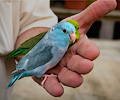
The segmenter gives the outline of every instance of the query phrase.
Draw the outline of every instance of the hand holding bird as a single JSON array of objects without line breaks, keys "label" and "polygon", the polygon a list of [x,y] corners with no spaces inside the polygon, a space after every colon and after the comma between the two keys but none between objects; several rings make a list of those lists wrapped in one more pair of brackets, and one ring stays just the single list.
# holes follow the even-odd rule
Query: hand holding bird
[{"label": "hand holding bird", "polygon": [[[83,81],[83,77],[81,75],[89,73],[92,69],[93,67],[92,60],[93,60],[98,57],[99,53],[99,50],[97,46],[88,39],[85,33],[86,33],[94,21],[95,21],[99,18],[105,15],[114,9],[115,9],[116,5],[115,0],[111,0],[110,3],[106,1],[105,3],[104,0],[97,0],[96,2],[92,4],[86,9],[80,13],[77,14],[73,16],[69,17],[65,19],[64,20],[64,21],[71,20],[76,20],[79,24],[79,30],[81,34],[80,39],[80,40],[71,47],[69,49],[64,56],[58,65],[47,72],[48,74],[55,73],[58,77],[59,78],[53,77],[49,77],[46,82],[45,84],[45,88],[51,95],[56,96],[60,96],[64,93],[64,89],[60,83],[61,83],[67,86],[72,87],[77,87],[81,85]],[[39,84],[41,84],[41,78],[36,78],[38,77],[33,76],[34,81],[38,83]],[[99,7],[98,9],[93,9],[96,8]],[[100,8],[102,9],[99,9]]]}]

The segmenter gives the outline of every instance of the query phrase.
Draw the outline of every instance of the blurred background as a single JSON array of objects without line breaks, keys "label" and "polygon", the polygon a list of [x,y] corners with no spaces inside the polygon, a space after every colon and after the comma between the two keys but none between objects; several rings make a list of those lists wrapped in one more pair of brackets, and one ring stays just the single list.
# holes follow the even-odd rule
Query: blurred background
[{"label": "blurred background", "polygon": [[[53,97],[49,94],[41,87],[30,78],[32,77],[24,78],[22,79],[17,82],[16,82],[12,98],[12,100],[120,100],[120,50],[120,1],[117,0],[117,8],[113,11],[108,14],[95,22],[91,27],[87,33],[87,35],[90,39],[92,41],[99,47],[100,51],[100,56],[94,61],[94,69],[88,74],[83,76],[84,80],[83,84],[79,87],[74,89],[69,87],[64,86],[64,93],[62,97]],[[58,17],[59,21],[60,21],[65,18],[80,12],[90,5],[91,4],[97,0],[51,0],[51,8],[53,11]]]}]

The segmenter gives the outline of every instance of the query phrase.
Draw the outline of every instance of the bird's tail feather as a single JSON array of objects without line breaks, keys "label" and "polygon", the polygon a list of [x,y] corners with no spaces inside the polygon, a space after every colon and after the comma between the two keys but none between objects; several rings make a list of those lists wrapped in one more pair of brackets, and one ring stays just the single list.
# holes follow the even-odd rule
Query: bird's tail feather
[{"label": "bird's tail feather", "polygon": [[10,82],[7,87],[8,88],[12,86],[15,82],[21,78],[23,74],[21,73],[17,74],[15,74],[12,78]]}]

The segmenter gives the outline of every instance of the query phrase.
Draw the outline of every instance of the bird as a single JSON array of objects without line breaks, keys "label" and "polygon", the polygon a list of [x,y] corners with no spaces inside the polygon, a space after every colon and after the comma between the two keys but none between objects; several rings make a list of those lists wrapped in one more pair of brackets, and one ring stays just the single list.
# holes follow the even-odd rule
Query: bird
[{"label": "bird", "polygon": [[16,70],[15,70],[11,73],[13,76],[7,87],[8,88],[12,86],[15,82],[24,77],[35,76],[39,78],[41,78],[46,71],[56,66],[62,58],[66,52],[68,48],[69,44],[72,40],[74,42],[76,41],[76,37],[75,32],[76,32],[75,28],[71,23],[67,22],[60,22],[51,28],[46,34],[31,50],[24,56],[22,58],[18,63],[16,66]]},{"label": "bird", "polygon": [[[45,36],[48,31],[44,32],[43,32],[39,34],[38,35],[31,38],[27,40],[23,43],[19,46],[21,47],[19,47],[15,50],[9,55],[8,55],[6,59],[9,59],[14,57],[23,56],[27,54],[41,39]],[[71,20],[67,20],[67,22],[68,22],[74,25],[74,26],[76,30],[75,35],[76,33],[76,41],[78,41],[80,37],[79,29],[79,25],[77,21]],[[72,40],[69,45],[70,48],[73,44]]]}]

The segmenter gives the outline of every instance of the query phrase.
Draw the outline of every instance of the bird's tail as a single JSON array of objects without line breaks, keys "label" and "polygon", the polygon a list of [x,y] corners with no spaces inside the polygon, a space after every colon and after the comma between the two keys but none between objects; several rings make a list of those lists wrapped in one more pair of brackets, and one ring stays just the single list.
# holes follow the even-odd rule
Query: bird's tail
[{"label": "bird's tail", "polygon": [[23,73],[18,73],[14,75],[11,80],[7,87],[8,88],[12,86],[15,82],[21,78],[22,78]]}]

